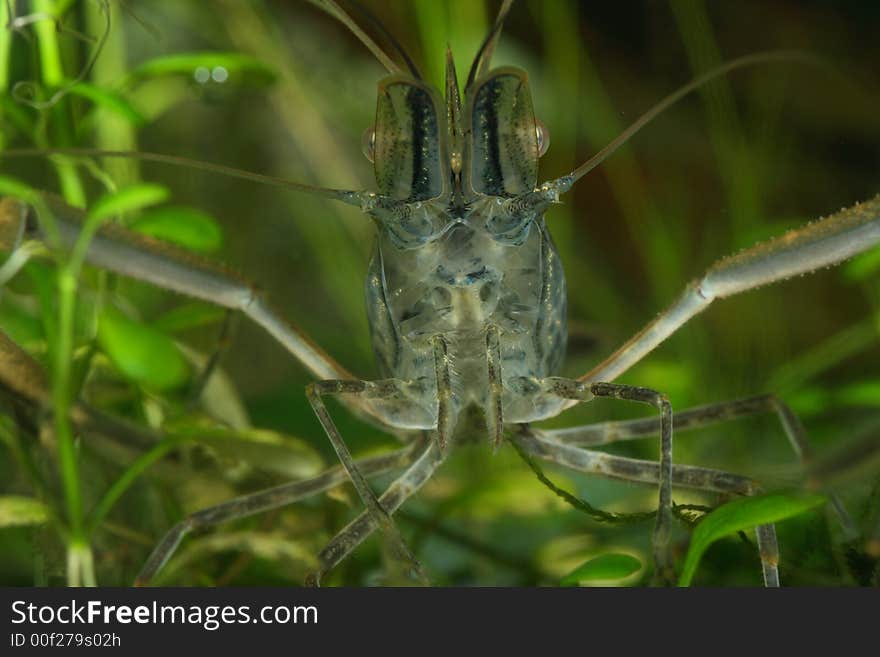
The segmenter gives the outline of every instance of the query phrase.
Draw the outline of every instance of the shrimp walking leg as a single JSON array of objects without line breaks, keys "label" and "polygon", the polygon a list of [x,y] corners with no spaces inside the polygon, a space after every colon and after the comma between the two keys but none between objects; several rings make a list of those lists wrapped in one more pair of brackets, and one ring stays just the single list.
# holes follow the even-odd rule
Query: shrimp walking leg
[{"label": "shrimp walking leg", "polygon": [[[551,439],[544,433],[532,428],[524,428],[512,437],[526,453],[573,470],[619,480],[656,485],[664,481],[664,471],[662,463],[613,455],[585,449]],[[718,470],[688,465],[672,465],[669,478],[672,486],[736,495],[754,495],[762,491],[758,483],[746,477]],[[775,527],[771,525],[763,525],[755,528],[765,585],[769,587],[779,586],[778,567],[779,558]]]}]

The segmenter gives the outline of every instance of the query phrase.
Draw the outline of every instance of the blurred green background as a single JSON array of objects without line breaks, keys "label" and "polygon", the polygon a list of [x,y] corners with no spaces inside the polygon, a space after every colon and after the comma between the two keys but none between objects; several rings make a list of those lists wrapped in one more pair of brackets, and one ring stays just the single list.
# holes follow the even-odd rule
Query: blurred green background
[{"label": "blurred green background", "polygon": [[[522,0],[513,5],[494,62],[528,70],[537,115],[549,129],[551,146],[541,163],[542,180],[571,171],[671,90],[726,59],[769,49],[799,49],[821,57],[825,65],[767,64],[735,73],[673,107],[583,181],[547,217],[567,273],[572,340],[564,375],[580,375],[651,319],[715,259],[877,194],[880,163],[880,5],[867,2],[583,2]],[[74,146],[173,154],[336,188],[371,187],[371,166],[361,153],[361,134],[371,125],[382,68],[343,26],[307,2],[240,1],[111,3],[110,31],[93,66],[87,67],[106,27],[100,1],[35,0],[17,3],[16,18],[45,13],[59,17],[4,31],[0,38],[1,146]],[[665,391],[677,408],[776,391],[800,414],[820,457],[867,448],[866,466],[832,473],[864,536],[848,543],[822,510],[780,524],[783,584],[839,586],[876,582],[876,561],[865,548],[878,514],[877,430],[880,425],[880,285],[877,249],[846,265],[718,303],[619,380]],[[109,188],[147,181],[169,188],[169,205],[197,208],[220,228],[210,255],[254,280],[279,309],[354,373],[375,378],[363,300],[363,281],[372,245],[373,225],[353,208],[195,170],[126,160],[9,159],[0,157],[0,173],[73,200],[92,202]],[[240,320],[221,362],[223,381],[210,395],[214,407],[241,408],[236,421],[276,433],[191,441],[135,481],[90,538],[100,584],[128,584],[161,534],[188,512],[334,463],[331,449],[302,393],[309,376],[259,328]],[[402,512],[399,525],[436,584],[553,584],[580,562],[607,552],[631,553],[646,565],[622,584],[648,583],[651,522],[604,526],[567,506],[540,484],[509,447],[494,456],[482,445],[462,449]],[[187,410],[185,386],[158,391],[121,372],[88,318],[110,303],[138,325],[151,326],[206,356],[215,351],[222,315],[146,286],[88,271],[81,287],[108,293],[86,306],[76,332],[77,362],[90,369],[79,392],[89,401],[142,423],[171,431],[209,424],[208,412]],[[352,490],[346,489],[188,539],[158,581],[170,584],[300,584],[322,545],[360,509]],[[462,80],[497,8],[496,2],[418,0],[411,2],[364,2],[436,85],[441,83],[446,43],[452,47]],[[771,487],[791,481],[794,458],[775,417],[767,416],[679,436],[674,460],[757,476]],[[64,550],[56,522],[13,519],[0,528],[0,583],[65,583]],[[63,515],[53,452],[18,426],[8,405],[0,405],[5,437],[0,452],[0,495],[39,496],[18,453],[24,450],[49,482],[41,503]],[[39,271],[27,271],[12,281],[0,302],[0,326],[39,359],[46,358],[45,309],[38,301]],[[695,582],[708,585],[759,585],[761,571],[754,546],[733,537],[710,548]],[[655,504],[656,490],[547,469],[556,482],[608,511],[643,511]],[[90,510],[138,454],[81,438],[79,460],[85,510]],[[384,581],[379,542],[373,538],[332,574],[329,583],[361,585]],[[356,455],[391,446],[393,439],[351,418],[331,401],[331,412]],[[549,427],[642,416],[643,410],[600,400],[553,419]],[[610,448],[610,452],[656,459],[655,439]],[[687,547],[688,528],[677,524],[673,540],[679,558]],[[675,501],[714,504],[719,500],[683,490]],[[60,88],[68,91],[51,109],[32,107]],[[382,42],[381,35],[353,8],[354,17]],[[45,259],[28,268],[51,268]]]}]

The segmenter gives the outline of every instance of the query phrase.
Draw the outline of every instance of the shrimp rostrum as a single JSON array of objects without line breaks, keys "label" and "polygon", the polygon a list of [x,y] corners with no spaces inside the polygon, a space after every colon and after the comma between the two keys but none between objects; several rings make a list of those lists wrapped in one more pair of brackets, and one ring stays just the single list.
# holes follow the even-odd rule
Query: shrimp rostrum
[{"label": "shrimp rostrum", "polygon": [[[497,451],[511,442],[522,455],[584,473],[654,486],[660,492],[652,539],[655,580],[662,583],[674,582],[676,566],[670,550],[674,487],[689,488],[733,497],[762,493],[759,481],[724,471],[673,462],[673,432],[757,413],[774,412],[798,459],[811,456],[803,425],[780,399],[766,395],[675,412],[664,391],[613,382],[713,301],[838,263],[880,242],[880,197],[876,197],[716,263],[686,287],[676,301],[616,351],[578,379],[558,377],[567,344],[566,279],[544,213],[582,177],[667,106],[711,79],[739,67],[775,59],[776,55],[745,57],[720,67],[669,96],[595,157],[569,174],[543,183],[538,180],[538,161],[548,145],[548,131],[535,117],[526,73],[516,68],[489,66],[510,3],[505,4],[471,65],[463,88],[448,51],[444,94],[426,83],[408,58],[402,69],[381,53],[390,75],[379,83],[375,123],[364,139],[375,173],[376,191],[353,191],[291,186],[360,208],[376,225],[376,241],[366,278],[367,311],[374,353],[383,379],[363,381],[353,376],[301,332],[281,318],[248,283],[209,264],[156,247],[115,227],[97,230],[84,255],[95,266],[241,312],[268,331],[315,379],[305,394],[342,465],[315,477],[244,496],[188,515],[158,542],[136,581],[149,584],[189,532],[286,505],[351,481],[365,509],[321,550],[310,582],[317,583],[376,530],[405,577],[424,583],[429,578],[395,524],[394,513],[429,480],[456,446],[481,439]],[[351,412],[408,440],[400,450],[357,460],[352,455],[324,400],[336,396]],[[612,433],[602,424],[547,430],[531,426],[598,397],[651,406],[653,418],[617,423]],[[64,245],[75,243],[83,213],[45,196],[19,213],[25,236],[44,237],[43,213],[50,215]],[[619,456],[589,448],[603,443],[659,435],[659,462]],[[760,525],[754,531],[766,585],[778,586],[778,550],[774,525]],[[389,472],[399,473],[379,495],[368,479]],[[845,527],[852,525],[843,505],[831,494],[828,502]],[[348,25],[352,22],[333,2],[320,4]],[[357,35],[374,50],[382,51],[362,33]]]}]

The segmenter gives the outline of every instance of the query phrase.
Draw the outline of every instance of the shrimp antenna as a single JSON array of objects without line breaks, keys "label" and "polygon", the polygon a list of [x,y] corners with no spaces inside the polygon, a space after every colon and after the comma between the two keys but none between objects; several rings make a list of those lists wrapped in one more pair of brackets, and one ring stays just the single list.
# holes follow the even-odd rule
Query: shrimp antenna
[{"label": "shrimp antenna", "polygon": [[412,59],[402,45],[388,30],[378,17],[362,4],[353,0],[350,0],[350,4],[380,33],[383,38],[387,40],[394,51],[399,55],[406,65],[413,77],[420,81],[423,80],[422,75]]},{"label": "shrimp antenna", "polygon": [[475,80],[480,78],[488,72],[490,62],[503,26],[506,17],[513,3],[513,0],[504,0],[500,8],[494,24],[487,35],[484,39],[472,64],[466,83],[466,90],[470,89]]},{"label": "shrimp antenna", "polygon": [[380,48],[376,42],[359,27],[356,23],[339,5],[335,0],[309,0],[312,4],[321,9],[333,17],[347,28],[362,44],[366,46],[375,57],[386,69],[389,73],[394,74],[401,73],[400,67]]},{"label": "shrimp antenna", "polygon": [[222,165],[176,156],[148,152],[128,151],[119,151],[76,148],[21,148],[19,149],[10,149],[0,152],[0,160],[4,157],[43,157],[49,155],[76,157],[94,157],[129,158],[175,166],[194,168],[220,175],[311,194],[361,207],[365,192],[354,190],[345,190],[320,187],[299,183],[282,178],[260,174]]},{"label": "shrimp antenna", "polygon": [[801,61],[816,64],[826,64],[822,60],[811,54],[801,51],[766,51],[737,58],[722,64],[699,76],[667,96],[642,115],[608,144],[593,156],[570,173],[567,177],[573,183],[598,166],[646,125],[664,111],[690,93],[711,81],[735,70],[758,64]]}]

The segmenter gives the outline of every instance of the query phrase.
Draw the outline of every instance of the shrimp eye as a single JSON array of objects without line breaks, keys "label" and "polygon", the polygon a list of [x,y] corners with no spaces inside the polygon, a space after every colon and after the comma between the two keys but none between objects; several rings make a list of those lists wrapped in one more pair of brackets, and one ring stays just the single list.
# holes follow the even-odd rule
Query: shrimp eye
[{"label": "shrimp eye", "polygon": [[550,143],[550,138],[549,131],[545,125],[541,121],[536,118],[535,121],[535,126],[538,150],[538,157],[542,157],[548,150]]},{"label": "shrimp eye", "polygon": [[363,133],[361,139],[361,145],[363,154],[370,162],[374,162],[374,155],[376,136],[375,127],[368,127]]}]

